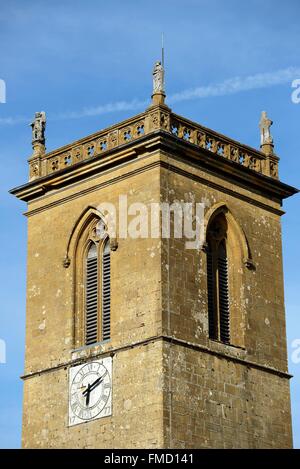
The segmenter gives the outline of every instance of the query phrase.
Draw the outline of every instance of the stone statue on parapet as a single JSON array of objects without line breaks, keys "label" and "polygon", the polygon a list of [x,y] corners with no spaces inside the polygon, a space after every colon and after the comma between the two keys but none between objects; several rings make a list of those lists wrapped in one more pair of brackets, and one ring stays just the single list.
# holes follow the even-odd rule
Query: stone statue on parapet
[{"label": "stone statue on parapet", "polygon": [[261,146],[264,145],[269,144],[273,144],[273,138],[270,131],[270,128],[273,123],[273,121],[267,117],[267,115],[266,111],[263,111],[261,115],[261,119],[259,124],[261,135]]},{"label": "stone statue on parapet", "polygon": [[162,65],[160,61],[157,61],[154,66],[153,73],[153,94],[160,93],[164,93],[164,70]]},{"label": "stone statue on parapet", "polygon": [[45,137],[46,117],[45,112],[36,112],[35,115],[34,121],[30,124],[32,128],[32,142],[33,146],[37,143],[45,144]]}]

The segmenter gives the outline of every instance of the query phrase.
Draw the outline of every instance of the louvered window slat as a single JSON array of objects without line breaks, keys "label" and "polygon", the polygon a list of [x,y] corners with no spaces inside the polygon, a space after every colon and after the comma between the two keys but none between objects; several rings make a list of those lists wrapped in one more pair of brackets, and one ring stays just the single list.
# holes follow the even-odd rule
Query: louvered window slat
[{"label": "louvered window slat", "polygon": [[110,339],[110,292],[110,278],[111,274],[110,261],[110,252],[109,239],[106,243],[104,250],[102,264],[102,339],[106,340]]},{"label": "louvered window slat", "polygon": [[207,279],[209,330],[209,337],[227,344],[230,344],[230,324],[231,320],[230,316],[229,285],[229,275],[227,251],[227,245],[228,241],[227,236],[228,224],[225,213],[221,212],[209,223],[207,230]]},{"label": "louvered window slat", "polygon": [[89,248],[88,255],[86,261],[86,345],[90,345],[97,342],[98,328],[98,264],[97,251],[96,247],[93,243]]},{"label": "louvered window slat", "polygon": [[214,280],[213,261],[213,257],[211,251],[207,251],[207,281],[208,303],[208,308],[209,330],[209,337],[216,340],[216,329],[215,325],[216,323],[215,314],[216,314],[214,302],[214,296],[215,284]]},{"label": "louvered window slat", "polygon": [[219,303],[220,325],[220,338],[222,342],[229,343],[230,341],[230,322],[229,305],[228,282],[228,262],[227,257],[223,256],[218,258],[219,286]]},{"label": "louvered window slat", "polygon": [[[86,260],[86,277],[85,300],[85,339],[86,345],[90,345],[99,341],[100,340],[106,340],[110,339],[111,329],[111,314],[110,303],[111,299],[110,264],[110,248],[109,239],[107,239],[104,248],[101,261],[102,271],[100,276],[99,273],[99,263],[97,246],[93,243],[89,247]],[[99,320],[101,321],[101,337],[99,337]],[[101,278],[101,286],[99,286],[99,278]],[[100,320],[98,314],[102,314],[102,318]],[[100,311],[100,304],[102,304],[102,307]]]}]

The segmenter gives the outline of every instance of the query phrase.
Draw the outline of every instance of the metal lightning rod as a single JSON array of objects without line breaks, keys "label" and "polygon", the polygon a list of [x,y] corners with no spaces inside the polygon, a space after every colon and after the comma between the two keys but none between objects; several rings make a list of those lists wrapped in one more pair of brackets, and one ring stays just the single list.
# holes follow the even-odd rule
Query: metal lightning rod
[{"label": "metal lightning rod", "polygon": [[164,67],[164,34],[163,32],[161,37],[162,51],[162,67]]},{"label": "metal lightning rod", "polygon": [[162,31],[161,41],[162,49],[161,54],[162,52],[162,59],[161,63],[162,65],[163,81],[163,85],[162,83],[163,88],[163,92],[165,92],[165,77],[164,60],[164,34]]}]

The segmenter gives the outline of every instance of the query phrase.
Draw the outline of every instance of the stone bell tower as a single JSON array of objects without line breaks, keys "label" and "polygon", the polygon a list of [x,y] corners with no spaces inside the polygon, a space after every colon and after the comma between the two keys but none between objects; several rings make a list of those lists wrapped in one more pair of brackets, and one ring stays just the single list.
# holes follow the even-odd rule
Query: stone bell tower
[{"label": "stone bell tower", "polygon": [[[261,149],[257,150],[173,113],[165,103],[163,67],[158,61],[154,66],[152,103],[145,112],[50,152],[45,151],[45,113],[37,113],[33,125],[33,153],[29,160],[29,182],[10,192],[28,204],[28,255],[26,349],[24,380],[23,448],[288,448],[292,446],[289,381],[287,362],[280,220],[282,200],[298,192],[278,179],[278,161],[270,132],[271,122],[263,112],[261,122]],[[174,234],[176,208],[185,204],[201,204],[201,240],[191,247],[183,235]],[[151,206],[163,204],[170,209],[171,235],[163,234],[163,217],[157,218],[154,232],[147,231]],[[148,224],[137,237],[131,234],[139,228],[136,217],[142,213]],[[109,207],[117,222],[112,231],[105,208]]]}]

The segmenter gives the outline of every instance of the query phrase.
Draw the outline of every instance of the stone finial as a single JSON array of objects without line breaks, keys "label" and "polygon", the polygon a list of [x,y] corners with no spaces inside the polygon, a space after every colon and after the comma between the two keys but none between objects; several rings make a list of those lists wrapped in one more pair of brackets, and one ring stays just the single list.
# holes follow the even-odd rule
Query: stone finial
[{"label": "stone finial", "polygon": [[153,92],[152,96],[153,104],[163,104],[164,102],[165,97],[164,82],[164,69],[161,62],[157,61],[154,66],[153,73]]},{"label": "stone finial", "polygon": [[45,137],[46,117],[45,112],[36,112],[35,115],[34,121],[29,125],[32,127],[32,145],[34,152],[34,154],[41,154],[45,153]]},{"label": "stone finial", "polygon": [[270,128],[273,123],[273,121],[267,117],[267,115],[266,111],[263,111],[261,115],[261,119],[259,124],[261,136],[261,148],[264,152],[271,153],[272,153],[273,145],[273,138],[270,131]]}]

